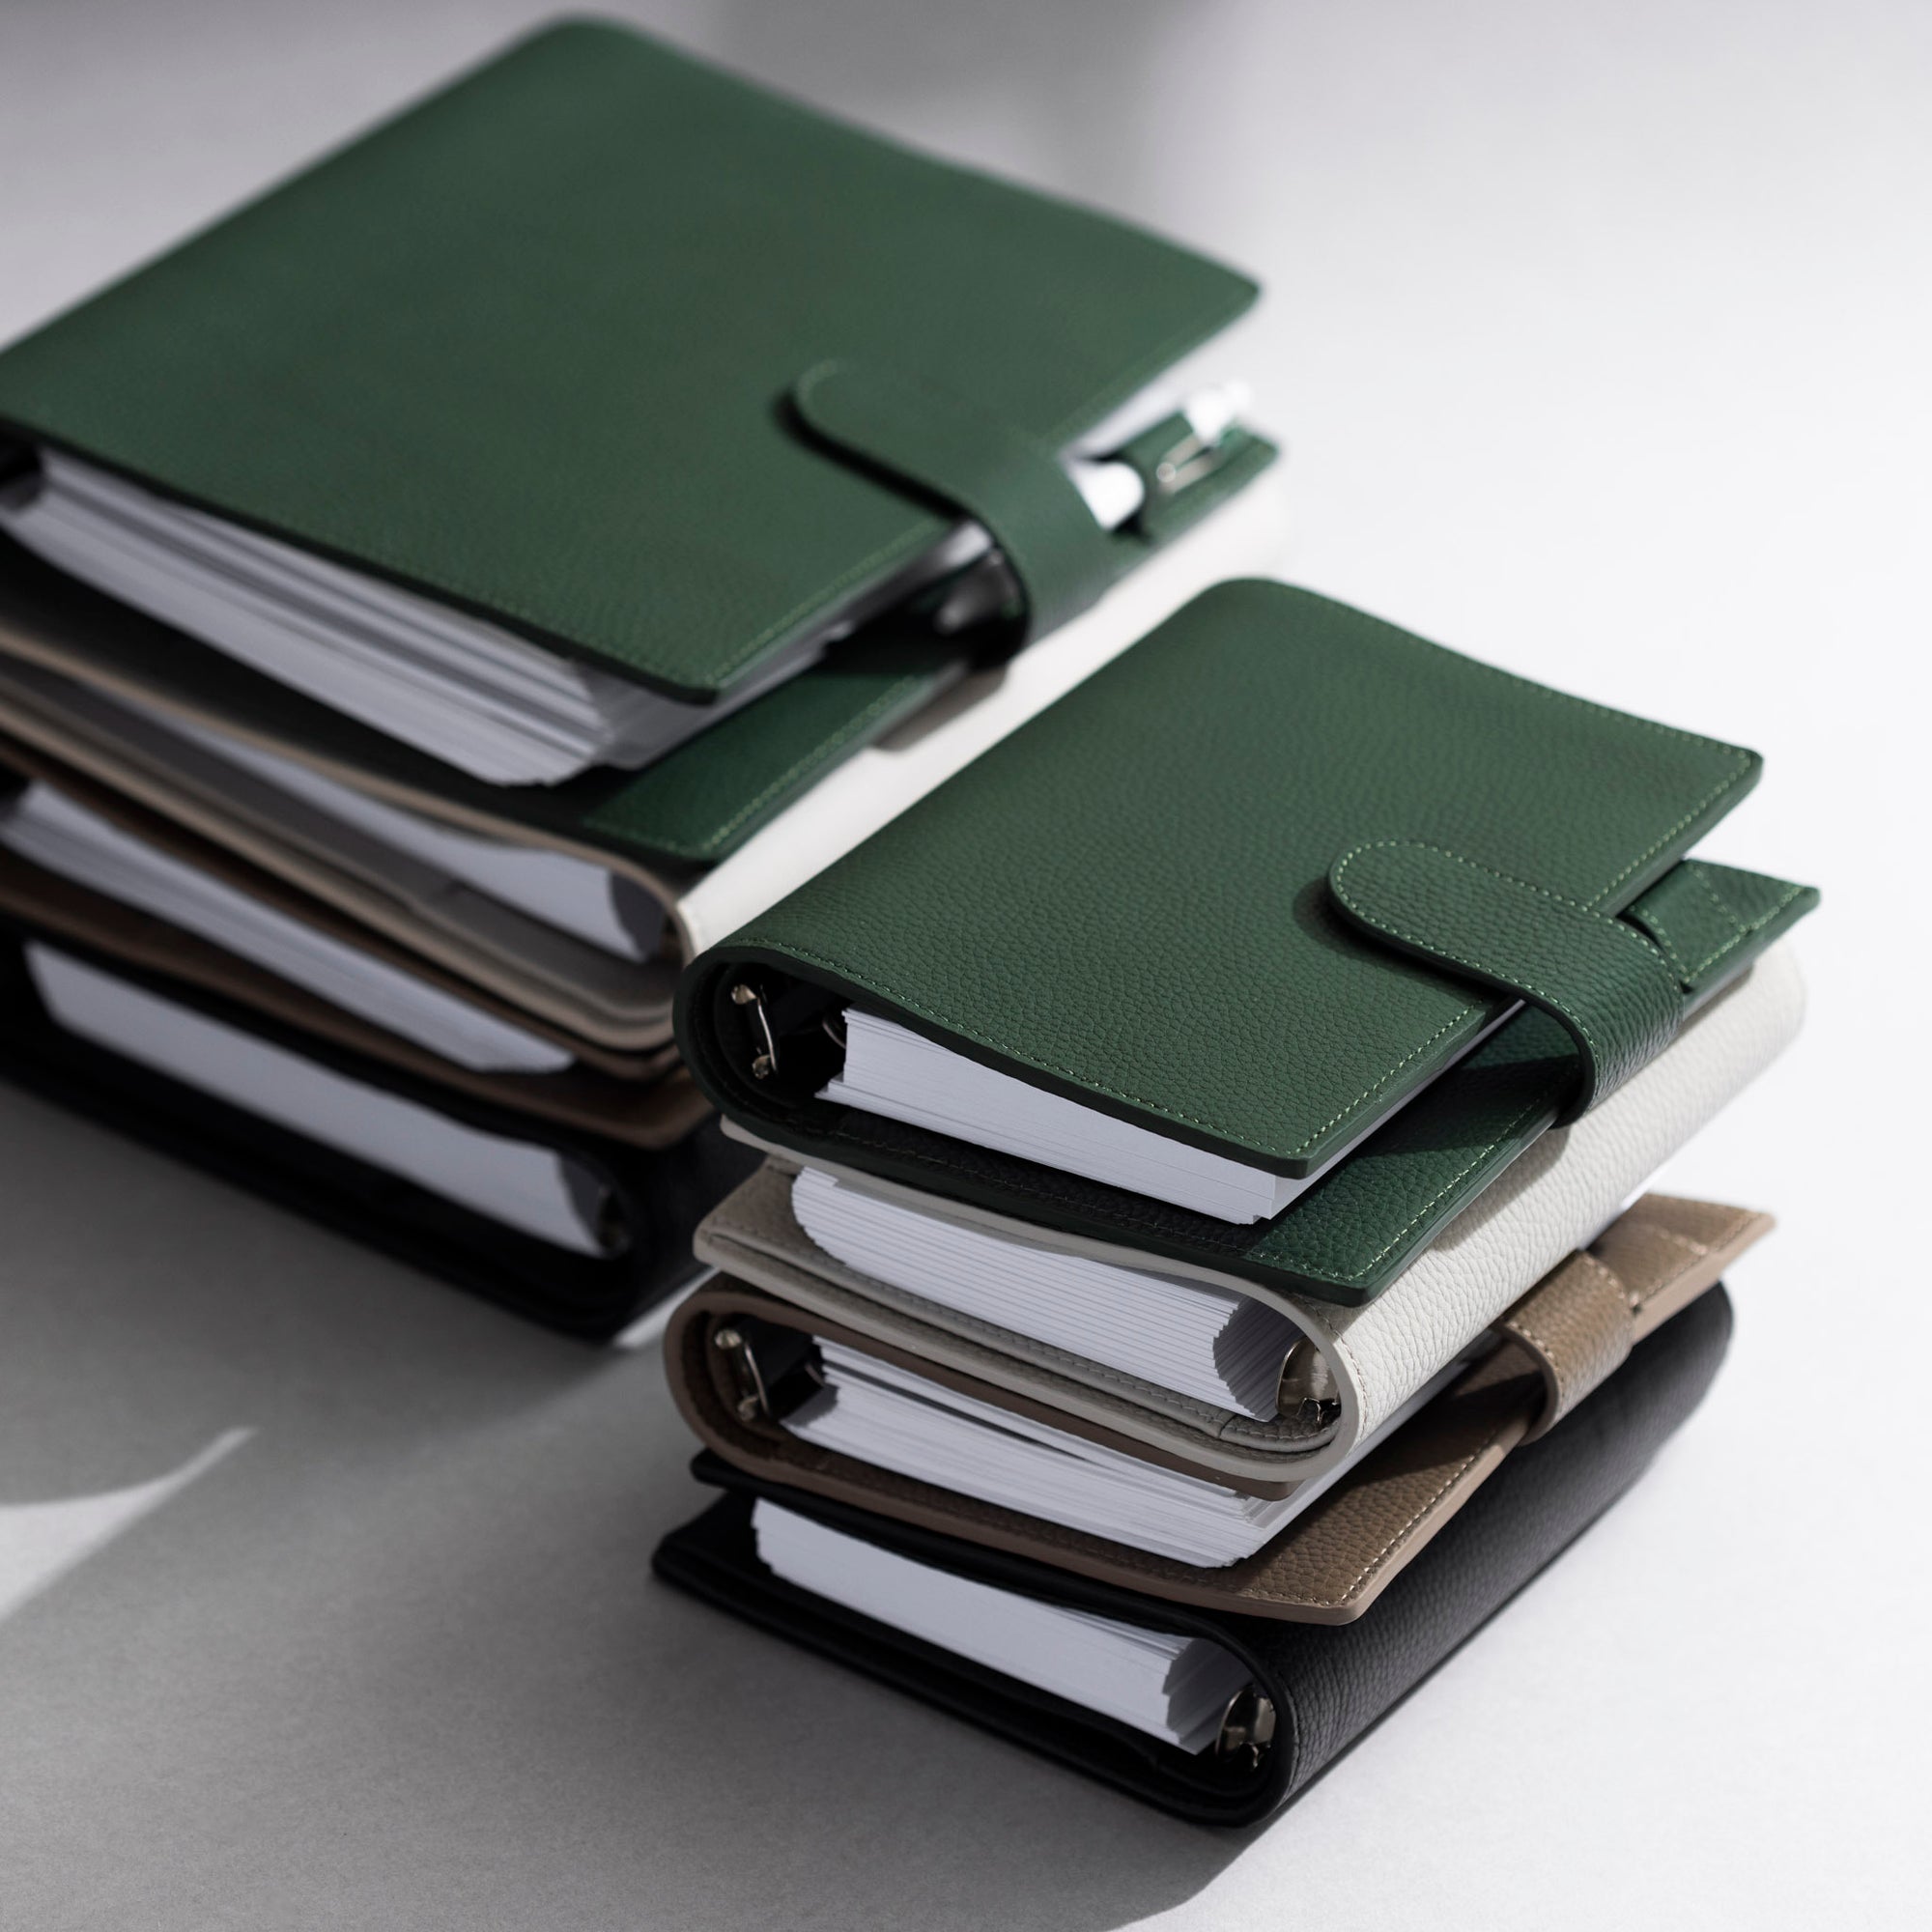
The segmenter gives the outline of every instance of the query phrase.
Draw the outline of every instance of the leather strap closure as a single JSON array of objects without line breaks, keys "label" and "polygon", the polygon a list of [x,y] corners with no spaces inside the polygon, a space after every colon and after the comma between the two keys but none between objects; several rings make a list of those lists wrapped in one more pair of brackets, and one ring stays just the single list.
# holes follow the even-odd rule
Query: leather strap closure
[{"label": "leather strap closure", "polygon": [[1540,1281],[1495,1325],[1495,1330],[1529,1357],[1543,1379],[1544,1401],[1523,1440],[1547,1433],[1622,1365],[1634,1345],[1716,1284],[1728,1264],[1773,1228],[1772,1217],[1756,1211],[1648,1193],[1627,1209],[1588,1249],[1573,1253]]},{"label": "leather strap closure", "polygon": [[1545,1389],[1544,1405],[1524,1439],[1532,1439],[1549,1429],[1624,1364],[1634,1340],[1630,1297],[1619,1276],[1591,1254],[1578,1251],[1545,1277],[1496,1325],[1499,1333],[1523,1348],[1541,1373]]},{"label": "leather strap closure", "polygon": [[1436,845],[1413,839],[1382,839],[1354,847],[1331,866],[1328,884],[1337,905],[1356,923],[1397,950],[1439,963],[1464,978],[1541,1007],[1570,1034],[1579,1057],[1580,1079],[1558,1122],[1570,1122],[1614,1091],[1671,1042],[1685,1009],[1681,980],[1658,946],[1630,923]]},{"label": "leather strap closure", "polygon": [[1023,590],[1026,610],[1016,642],[1051,631],[1096,601],[1122,568],[1122,543],[1099,526],[1052,449],[1029,433],[976,405],[876,364],[838,358],[818,364],[797,382],[792,398],[800,415],[815,435],[968,515],[989,530]]}]

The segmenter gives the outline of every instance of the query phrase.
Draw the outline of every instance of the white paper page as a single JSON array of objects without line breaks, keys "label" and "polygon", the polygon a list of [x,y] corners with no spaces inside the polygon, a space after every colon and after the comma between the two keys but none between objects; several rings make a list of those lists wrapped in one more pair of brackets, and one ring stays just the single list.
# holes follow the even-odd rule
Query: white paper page
[{"label": "white paper page", "polygon": [[335,1005],[468,1068],[536,1074],[560,1070],[574,1061],[567,1049],[297,920],[128,833],[46,783],[37,781],[0,808],[0,843],[47,869],[207,939]]},{"label": "white paper page", "polygon": [[1374,1435],[1358,1443],[1345,1460],[1279,1498],[1262,1499],[1122,1452],[955,1391],[906,1369],[837,1343],[819,1343],[826,1386],[782,1419],[784,1428],[810,1443],[948,1490],[1191,1565],[1219,1568],[1254,1553],[1321,1497],[1339,1479],[1460,1376],[1467,1364],[1461,1359],[1438,1373]]},{"label": "white paper page", "polygon": [[642,765],[669,751],[810,662],[816,649],[786,651],[710,705],[672,699],[627,679],[577,665],[493,625],[168,499],[59,452],[42,451],[43,487],[23,502],[0,502],[0,527],[51,563],[325,703],[485,780],[500,783],[554,783],[596,764]]},{"label": "white paper page", "polygon": [[780,1578],[944,1649],[1197,1753],[1214,1743],[1227,1706],[1251,1682],[1244,1664],[1209,1639],[1150,1630],[1108,1617],[1044,1603],[962,1577],[874,1546],[761,1498],[753,1507],[753,1527],[759,1558]]},{"label": "white paper page", "polygon": [[471,941],[553,980],[601,989],[597,997],[621,1000],[635,965],[655,953],[668,912],[654,895],[598,864],[453,829],[374,799],[288,759],[189,723],[160,706],[105,691],[32,663],[7,663],[3,682],[21,688],[26,701],[75,732],[110,774],[124,765],[155,785],[150,806],[248,854],[265,843],[363,887],[453,938]]},{"label": "white paper page", "polygon": [[1256,1298],[1207,1284],[1123,1266],[967,1225],[881,1198],[816,1169],[805,1168],[793,1182],[792,1205],[802,1230],[827,1253],[863,1274],[944,1306],[1202,1402],[1266,1420],[1275,1416],[1280,1369],[1301,1331],[1288,1315]]},{"label": "white paper page", "polygon": [[[819,1098],[849,1105],[1237,1224],[1273,1219],[1416,1094],[1406,1095],[1309,1176],[1286,1177],[1201,1149],[1004,1073],[881,1017],[846,1008],[847,1051],[842,1070],[820,1091]],[[1516,1010],[1513,1006],[1471,1040],[1462,1054],[1471,1051]]]},{"label": "white paper page", "polygon": [[597,1256],[612,1251],[600,1234],[609,1193],[585,1168],[552,1150],[491,1134],[359,1082],[107,975],[40,943],[25,947],[28,970],[50,1015],[70,1032],[325,1145],[392,1173],[507,1226],[577,1253]]},{"label": "white paper page", "polygon": [[[0,501],[0,527],[52,564],[325,703],[490,782],[557,783],[600,763],[637,769],[652,762],[816,660],[828,645],[934,579],[982,557],[997,568],[984,528],[962,523],[923,556],[850,593],[843,604],[712,703],[686,702],[551,652],[497,625],[152,492],[62,451],[42,448],[40,487]],[[1102,527],[1117,527],[1138,511],[1144,493],[1137,471],[1082,450],[1066,456],[1067,471]],[[1189,412],[1224,434],[1234,411],[1218,391],[1188,401]]]},{"label": "white paper page", "polygon": [[[156,728],[178,734],[211,755],[242,768],[321,812],[544,923],[553,925],[621,958],[643,961],[656,952],[666,920],[666,907],[609,868],[566,853],[512,843],[457,829],[370,796],[301,764],[213,730],[129,704]],[[620,912],[617,895],[630,885],[634,903]]]}]

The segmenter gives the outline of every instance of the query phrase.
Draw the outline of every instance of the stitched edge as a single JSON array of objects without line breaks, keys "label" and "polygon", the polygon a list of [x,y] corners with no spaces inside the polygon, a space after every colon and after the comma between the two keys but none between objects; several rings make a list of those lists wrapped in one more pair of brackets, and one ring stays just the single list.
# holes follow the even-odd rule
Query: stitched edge
[{"label": "stitched edge", "polygon": [[[1090,1090],[1161,1117],[1195,1126],[1232,1145],[1284,1159],[1298,1158],[1341,1119],[1386,1089],[1407,1065],[1477,1009],[1465,1006],[1429,1039],[1402,1059],[1329,1122],[1307,1133],[1295,1147],[1285,1150],[1271,1142],[1248,1141],[1230,1128],[1112,1088],[1065,1067],[1041,1063],[1035,1057],[959,1024],[838,961],[784,941],[771,944],[753,927],[735,936],[735,943],[745,946],[772,945],[772,949],[836,972],[882,999],[928,1018],[951,1033],[1038,1071],[1056,1073]],[[1735,761],[1735,769],[1582,907],[1590,912],[1728,791],[1753,769],[1753,755],[1742,749],[1614,710],[1466,659],[1465,663],[1550,698],[1576,704],[1627,725],[1636,726],[1728,753]],[[1407,638],[1395,627],[1370,617],[1368,621]],[[1642,934],[1626,927],[1640,944],[1651,944]]]},{"label": "stitched edge", "polygon": [[[1385,1541],[1335,1596],[1320,1597],[1284,1590],[1243,1587],[1232,1594],[1227,1606],[1237,1612],[1241,1600],[1328,1608],[1346,1605],[1519,1418],[1510,1415],[1454,1467],[1438,1486]],[[1105,1546],[1113,1562],[1146,1576],[1161,1577],[1176,1570],[1199,1577],[1207,1566],[1191,1565],[979,1499],[965,1496],[965,1501],[1024,1522],[1028,1536],[1045,1547],[1076,1549],[1094,1543]],[[915,1501],[935,1497],[942,1512],[956,1519],[969,1515],[955,1507],[965,1493],[894,1472],[835,1450],[819,1454],[841,1466],[826,1471],[874,1494],[895,1495],[902,1486],[923,1492]],[[1676,1281],[1696,1262],[1730,1239],[1755,1217],[1752,1210],[1739,1210],[1715,1241],[1702,1245],[1664,1227],[1650,1230],[1694,1250],[1678,1269],[1653,1285],[1633,1306],[1639,1310]],[[1586,1249],[1577,1251],[1622,1288],[1622,1278]],[[1527,1330],[1518,1330],[1535,1346],[1542,1347]],[[1346,1351],[1346,1337],[1330,1338]],[[794,1436],[786,1442],[804,1448]]]},{"label": "stitched edge", "polygon": [[[1576,1381],[1564,1364],[1562,1349],[1520,1319],[1520,1302],[1495,1324],[1500,1332],[1518,1337],[1530,1346],[1549,1371],[1554,1383],[1555,1400],[1546,1429],[1564,1417],[1574,1405]],[[1587,1250],[1577,1250],[1571,1260],[1580,1259],[1609,1284],[1621,1304],[1634,1314],[1630,1292],[1620,1276]],[[1616,1366],[1628,1357],[1632,1344],[1627,1331],[1623,1337],[1624,1349]],[[1593,1391],[1609,1373],[1615,1373],[1615,1366],[1591,1385]],[[1522,1298],[1526,1301],[1533,1298],[1541,1282]]]},{"label": "stitched edge", "polygon": [[790,788],[800,777],[821,763],[862,732],[885,710],[893,707],[926,681],[910,672],[898,680],[869,705],[835,728],[730,817],[695,841],[653,843],[652,849],[697,862],[710,858],[719,844],[779,794]]},{"label": "stitched edge", "polygon": [[1630,916],[1638,920],[1644,930],[1662,953],[1677,978],[1680,987],[1687,986],[1697,971],[1686,965],[1668,932],[1657,919],[1641,914],[1635,905],[1628,910]]},{"label": "stitched edge", "polygon": [[[1650,939],[1662,951],[1679,979],[1681,985],[1688,986],[1728,952],[1772,923],[1808,888],[1791,883],[1768,910],[1752,921],[1744,921],[1711,885],[1709,867],[1700,862],[1686,860],[1684,866],[1722,918],[1735,928],[1734,934],[1692,966],[1685,963],[1662,920],[1647,920],[1644,928]],[[1629,909],[1632,914],[1642,917],[1634,906]]]},{"label": "stitched edge", "polygon": [[[129,462],[71,443],[23,417],[1,416],[33,438],[99,462],[181,503],[211,510],[287,542],[326,546],[339,559],[362,559],[406,588],[421,587],[532,626],[548,640],[576,643],[568,635],[518,600],[477,587],[468,588],[397,561],[386,546],[358,537],[352,540],[318,529],[308,537],[290,525],[253,521],[232,502],[172,488]],[[1219,303],[1204,303],[1196,320],[1180,327],[1076,405],[1039,439],[1055,451],[1091,424],[1103,420],[1111,406],[1134,393],[1151,375],[1172,366],[1188,350],[1211,339],[1255,302],[1257,288],[1243,276],[1239,288]],[[883,569],[929,541],[917,530],[892,540],[773,621],[712,672],[721,688],[788,631],[869,573]],[[575,660],[640,683],[678,681],[661,670],[649,673],[610,647],[579,645]],[[1161,248],[1169,257],[1228,276],[1236,272],[1121,219],[1082,208],[1079,213]],[[936,165],[1002,188],[1009,185],[973,169],[937,161]],[[195,236],[180,246],[185,249],[203,238]]]},{"label": "stitched edge", "polygon": [[[1236,1146],[1250,1145],[1236,1140],[1224,1127],[1158,1102],[1092,1081],[1075,1069],[1051,1063],[1043,1063],[1004,1042],[958,1028],[927,1005],[891,991],[846,962],[799,945],[787,944],[776,949],[788,956],[821,966],[904,1010],[918,1013],[958,1036],[1038,1071],[1059,1074],[1087,1089],[1158,1116],[1200,1128]],[[1477,1009],[1466,1005],[1339,1114],[1291,1151],[1258,1143],[1261,1151],[1282,1158],[1295,1158],[1315,1138],[1373,1095],[1411,1061],[1419,1057]],[[754,946],[761,943],[755,933],[740,934],[736,943]]]},{"label": "stitched edge", "polygon": [[1758,919],[1747,923],[1733,920],[1739,926],[1737,933],[1692,968],[1690,977],[1694,978],[1709,970],[1718,960],[1772,923],[1790,905],[1807,890],[1804,885],[1790,885],[1773,906]]},{"label": "stitched edge", "polygon": [[1356,916],[1373,928],[1418,947],[1432,956],[1464,966],[1473,972],[1502,978],[1569,1019],[1590,1051],[1591,1062],[1589,1087],[1594,1095],[1605,1060],[1603,1049],[1587,1021],[1570,1003],[1519,974],[1499,975],[1491,967],[1416,934],[1369,911],[1344,894],[1342,878],[1354,860],[1368,851],[1391,849],[1430,851],[1463,867],[1541,897],[1601,928],[1626,936],[1657,964],[1667,964],[1660,949],[1637,927],[1595,912],[1588,906],[1439,846],[1417,840],[1389,838],[1355,846],[1334,865],[1330,876],[1331,889]]},{"label": "stitched edge", "polygon": [[1689,1250],[1679,1266],[1654,1283],[1644,1294],[1633,1303],[1633,1315],[1639,1314],[1653,1301],[1677,1283],[1693,1265],[1732,1240],[1756,1218],[1756,1210],[1739,1209],[1711,1242],[1701,1243],[1669,1228],[1655,1228],[1650,1231]]},{"label": "stitched edge", "polygon": [[[1004,553],[1026,599],[1029,639],[1034,635],[1030,621],[1037,613],[1030,582],[1042,553],[1025,529],[1001,531],[982,511],[902,464],[821,427],[796,398],[815,378],[844,370],[865,369],[865,357],[832,356],[812,365],[793,385],[792,395],[815,439],[835,449],[849,467],[853,458],[886,471],[899,487],[908,483],[937,495],[952,512],[981,523]],[[1071,479],[1060,466],[1054,443],[982,407],[976,398],[960,396],[917,376],[881,362],[881,372],[916,395],[949,408],[958,406],[984,418],[989,428],[1050,468],[1063,483],[1066,508],[1093,524],[1099,541],[1095,555],[1105,553],[1116,559],[1122,554],[1116,532],[1094,524]],[[1117,564],[1110,567],[1102,592],[1122,574]]]},{"label": "stitched edge", "polygon": [[1337,1595],[1319,1597],[1280,1590],[1245,1589],[1238,1594],[1256,1601],[1300,1605],[1318,1608],[1336,1607],[1348,1603],[1370,1577],[1477,1463],[1520,1417],[1513,1415],[1506,1419],[1475,1449],[1457,1464],[1436,1490],[1390,1536]]}]

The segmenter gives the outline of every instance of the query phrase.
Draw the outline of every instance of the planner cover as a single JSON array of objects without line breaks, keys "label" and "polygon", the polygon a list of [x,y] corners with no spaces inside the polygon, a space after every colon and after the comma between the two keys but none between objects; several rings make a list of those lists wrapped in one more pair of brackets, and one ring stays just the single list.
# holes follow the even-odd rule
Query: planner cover
[{"label": "planner cover", "polygon": [[1142,547],[1102,533],[1053,461],[1058,451],[1248,306],[1257,291],[1243,276],[1116,219],[911,151],[736,79],[618,25],[575,20],[544,29],[0,353],[0,435],[71,454],[175,500],[401,585],[682,700],[724,695],[972,516],[991,527],[1020,581],[1036,629],[1092,598]]},{"label": "planner cover", "polygon": [[[655,1558],[660,1576],[740,1617],[1184,1818],[1231,1827],[1256,1822],[1298,1795],[1469,1638],[1625,1492],[1699,1403],[1720,1365],[1731,1333],[1732,1306],[1719,1287],[1637,1345],[1626,1364],[1552,1432],[1514,1452],[1385,1588],[1366,1616],[1342,1624],[1297,1623],[1175,1604],[739,1474],[714,1460],[704,1473],[735,1491],[665,1541]],[[1271,1719],[1222,1748],[1192,1754],[781,1581],[757,1560],[749,1524],[753,1495],[766,1495],[858,1538],[975,1580],[1123,1622],[1208,1637],[1245,1663]],[[781,1658],[747,1655],[747,1669],[782,1669]],[[1674,1584],[1659,1576],[1659,1603],[1675,1603]]]},{"label": "planner cover", "polygon": [[754,1477],[1168,1600],[1290,1621],[1347,1622],[1359,1616],[1520,1444],[1556,1425],[1622,1366],[1634,1346],[1702,1294],[1773,1226],[1768,1215],[1716,1204],[1645,1194],[1585,1248],[1572,1253],[1496,1321],[1500,1345],[1387,1437],[1256,1553],[1220,1568],[1190,1564],[974,1496],[941,1479],[922,1480],[802,1439],[783,1426],[787,1407],[814,1386],[797,1341],[827,1342],[911,1371],[981,1404],[1230,1488],[1226,1474],[881,1341],[724,1276],[706,1284],[677,1308],[664,1340],[665,1366],[680,1410],[711,1453]]},{"label": "planner cover", "polygon": [[[1217,579],[1267,566],[1278,548],[1282,511],[1272,483],[1251,488],[1274,452],[1253,439],[1223,466],[1167,501],[1146,527],[1146,557],[1090,610],[1029,648],[1019,666],[971,670],[962,640],[938,639],[911,621],[877,624],[639,773],[599,769],[554,787],[488,785],[91,588],[0,537],[0,728],[161,812],[514,1004],[620,1051],[668,1043],[676,966],[850,844]],[[181,759],[181,733],[208,733],[448,829],[595,866],[668,908],[671,950],[626,970],[526,921],[468,918],[463,904],[314,844],[272,798],[237,797]],[[793,836],[775,822],[812,793],[809,822]]]},{"label": "planner cover", "polygon": [[[1448,651],[1325,599],[1270,582],[1220,584],[913,809],[699,959],[678,989],[678,1036],[688,1064],[729,1119],[767,1143],[1025,1215],[1056,1216],[1058,1183],[942,1134],[912,1132],[819,1095],[842,1063],[836,1023],[848,1004],[1052,1095],[1279,1176],[1312,1176],[1448,1068],[1520,1001],[1526,1009],[1464,1062],[1481,1095],[1506,1101],[1495,1125],[1574,1118],[1655,1056],[1693,1008],[1816,902],[1808,888],[1708,870],[1669,877],[1687,850],[1757,779],[1755,753],[1566,696]],[[1344,1299],[1375,1289],[1334,1281]]]},{"label": "planner cover", "polygon": [[[788,1137],[735,1122],[732,1130],[788,1160],[800,1159],[943,1211],[1023,1223],[1030,1233],[1274,1293],[1307,1297],[1344,1309],[1362,1308],[1402,1279],[1448,1227],[1547,1135],[1574,1085],[1577,1069],[1566,1035],[1547,1014],[1533,1009],[1516,1016],[1367,1139],[1355,1152],[1271,1219],[1240,1225],[901,1122],[847,1109],[834,1133],[802,1155]],[[1764,876],[1685,860],[1640,903],[1650,928],[1675,945],[1708,921],[1699,950],[1678,955],[1723,972],[1701,995],[1687,991],[1688,1017],[1653,1066],[1662,1069],[1706,1027],[1727,1034],[1746,1013],[1764,1016],[1776,1052],[1798,1025],[1804,998],[1795,961],[1776,942],[1814,898],[1807,890]],[[1747,978],[1767,952],[1765,982],[1752,993]],[[1740,1011],[1718,1021],[1715,1008],[1735,993]],[[1688,910],[1693,924],[1673,930],[1672,907]]]}]

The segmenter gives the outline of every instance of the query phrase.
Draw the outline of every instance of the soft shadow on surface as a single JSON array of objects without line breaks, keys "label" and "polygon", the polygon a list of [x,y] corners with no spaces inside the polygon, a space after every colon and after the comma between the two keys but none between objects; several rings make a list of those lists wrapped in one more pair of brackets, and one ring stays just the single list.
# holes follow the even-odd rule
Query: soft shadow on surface
[{"label": "soft shadow on surface", "polygon": [[570,1386],[602,1362],[599,1353],[520,1323],[231,1187],[137,1147],[11,1087],[0,1086],[0,1220],[5,1288],[0,1325],[0,1502],[36,1499],[146,1480],[230,1428],[305,1425],[312,1416],[372,1456],[465,1429]]},{"label": "soft shadow on surface", "polygon": [[686,1600],[649,1574],[654,1542],[708,1499],[684,1473],[693,1445],[668,1399],[657,1350],[609,1354],[558,1340],[9,1089],[0,1088],[0,1214],[8,1231],[0,1346],[0,1503],[42,1504],[154,1480],[230,1429],[248,1439],[21,1603],[0,1633],[0,1701],[9,1711],[10,1806],[0,1856],[40,1925],[410,1924],[412,1928],[811,1925],[1116,1926],[1172,1907],[1208,1884],[1246,1841],[1173,1822]]},{"label": "soft shadow on surface", "polygon": [[[684,1472],[693,1445],[665,1393],[657,1350],[607,1356],[550,1335],[0,1086],[0,1505],[87,1496],[152,1481],[234,1429],[252,1432],[232,1453],[68,1570],[0,1628],[0,1706],[8,1712],[8,1803],[0,1821],[6,1909],[36,1927],[490,1928],[994,1926],[1107,1932],[1197,1895],[1250,1840],[1181,1825],[689,1602],[649,1574],[655,1541],[708,1500]],[[939,150],[1156,219],[1172,174],[1161,155],[1163,64],[1183,50],[1187,16],[1145,0],[923,10],[870,0],[622,9],[732,67]],[[514,28],[513,8],[478,8],[475,52]],[[364,25],[374,59],[391,34]]]}]

